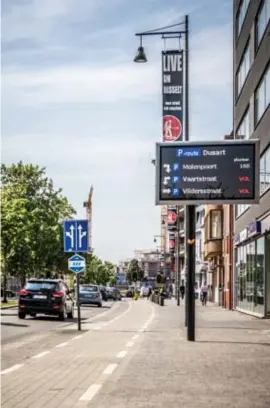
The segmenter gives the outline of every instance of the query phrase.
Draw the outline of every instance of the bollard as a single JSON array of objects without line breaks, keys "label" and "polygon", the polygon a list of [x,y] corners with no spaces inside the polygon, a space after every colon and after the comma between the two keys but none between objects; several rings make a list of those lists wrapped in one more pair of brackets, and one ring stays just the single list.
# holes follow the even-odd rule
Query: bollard
[{"label": "bollard", "polygon": [[160,296],[159,302],[160,306],[164,306],[164,297],[162,296]]}]

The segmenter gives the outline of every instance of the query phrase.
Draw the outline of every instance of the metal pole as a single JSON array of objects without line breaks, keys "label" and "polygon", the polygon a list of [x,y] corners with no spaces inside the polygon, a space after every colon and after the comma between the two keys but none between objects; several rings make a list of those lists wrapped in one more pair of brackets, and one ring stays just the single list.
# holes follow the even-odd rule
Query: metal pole
[{"label": "metal pole", "polygon": [[[185,140],[189,142],[189,18],[187,14],[185,17]],[[186,280],[185,285],[185,327],[188,323],[188,297],[187,272],[188,274],[187,267],[187,259],[186,261],[187,253],[187,239],[186,237],[185,250],[185,276]],[[186,205],[185,212],[185,226],[187,232],[188,224],[187,220],[188,216],[188,209]]]},{"label": "metal pole", "polygon": [[77,273],[76,278],[76,282],[77,298],[77,309],[78,325],[78,331],[81,331],[81,315],[80,310],[79,293],[80,279],[80,275],[81,274]]},{"label": "metal pole", "polygon": [[177,206],[177,222],[176,235],[177,233],[176,240],[176,275],[177,285],[176,289],[177,299],[177,306],[180,306],[180,239],[179,235],[180,229],[179,208],[179,206]]},{"label": "metal pole", "polygon": [[188,306],[187,311],[188,311],[187,334],[187,341],[195,341],[195,298],[194,294],[195,276],[195,253],[196,249],[195,242],[195,232],[196,234],[195,225],[195,205],[188,205],[187,208],[187,265],[188,269],[187,282],[188,291],[187,294],[188,302]]}]

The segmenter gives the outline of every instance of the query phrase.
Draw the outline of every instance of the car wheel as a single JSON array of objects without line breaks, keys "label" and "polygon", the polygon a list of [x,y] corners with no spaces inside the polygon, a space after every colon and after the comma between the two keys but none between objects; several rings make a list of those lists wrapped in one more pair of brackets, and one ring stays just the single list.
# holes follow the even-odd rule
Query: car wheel
[{"label": "car wheel", "polygon": [[18,315],[19,319],[25,319],[26,315],[25,312],[23,312],[19,311]]},{"label": "car wheel", "polygon": [[63,311],[59,313],[59,318],[61,321],[65,321],[67,318],[66,304],[65,306],[64,304]]},{"label": "car wheel", "polygon": [[67,315],[68,318],[73,319],[74,315],[74,307],[72,304],[71,310]]},{"label": "car wheel", "polygon": [[98,304],[99,309],[101,306],[102,308],[102,304]]}]

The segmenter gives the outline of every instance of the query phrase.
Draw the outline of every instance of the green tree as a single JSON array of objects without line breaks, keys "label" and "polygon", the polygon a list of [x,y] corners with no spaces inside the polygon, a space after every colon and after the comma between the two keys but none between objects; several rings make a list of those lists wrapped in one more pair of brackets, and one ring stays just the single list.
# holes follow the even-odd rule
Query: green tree
[{"label": "green tree", "polygon": [[63,251],[62,222],[65,218],[71,218],[76,212],[62,194],[61,189],[55,189],[52,180],[45,175],[45,168],[20,162],[11,166],[1,165],[2,181],[1,199],[2,203],[1,219],[2,231],[1,250],[2,254],[1,261],[3,273],[3,284],[5,293],[8,273],[21,277],[22,285],[29,274],[39,276],[42,272],[47,274],[54,270],[65,270],[64,266],[66,257]]},{"label": "green tree", "polygon": [[129,265],[126,277],[127,277],[128,282],[131,283],[142,280],[144,276],[144,274],[141,268],[140,268],[138,260],[134,258],[135,259],[132,259]]},{"label": "green tree", "polygon": [[83,275],[84,283],[93,283],[105,286],[111,282],[114,276],[114,265],[111,263],[106,261],[104,262],[100,259],[92,252],[86,255],[86,269]]}]

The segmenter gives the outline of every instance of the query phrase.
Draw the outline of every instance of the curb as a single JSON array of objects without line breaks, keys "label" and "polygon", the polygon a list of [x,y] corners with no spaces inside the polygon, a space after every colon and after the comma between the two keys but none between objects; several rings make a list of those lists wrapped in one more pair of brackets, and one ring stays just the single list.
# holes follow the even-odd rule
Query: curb
[{"label": "curb", "polygon": [[5,306],[7,307],[3,306],[5,307],[1,306],[1,310],[10,309],[19,307],[17,306],[19,305],[15,305],[11,306]]}]

